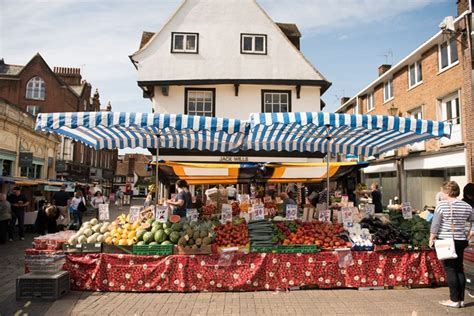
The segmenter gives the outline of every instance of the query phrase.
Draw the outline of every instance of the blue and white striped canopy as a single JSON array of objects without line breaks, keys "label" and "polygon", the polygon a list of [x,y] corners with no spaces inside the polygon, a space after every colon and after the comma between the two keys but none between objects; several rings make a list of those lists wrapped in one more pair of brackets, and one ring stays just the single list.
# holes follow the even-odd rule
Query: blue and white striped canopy
[{"label": "blue and white striped canopy", "polygon": [[294,112],[292,113],[255,113],[250,115],[250,128],[246,143],[246,148],[258,151],[299,152],[327,152],[348,154],[368,156],[372,156],[407,145],[433,138],[451,137],[451,124],[442,122],[391,116],[342,114],[319,112]]},{"label": "blue and white striped canopy", "polygon": [[143,148],[157,148],[158,142],[157,136],[161,134],[159,148],[191,149],[226,152],[239,150],[244,142],[248,124],[239,120],[222,118],[194,116],[175,114],[134,113],[114,112],[71,112],[69,113],[40,113],[37,118],[36,129],[59,134],[83,143],[95,149],[117,149],[142,147]]}]

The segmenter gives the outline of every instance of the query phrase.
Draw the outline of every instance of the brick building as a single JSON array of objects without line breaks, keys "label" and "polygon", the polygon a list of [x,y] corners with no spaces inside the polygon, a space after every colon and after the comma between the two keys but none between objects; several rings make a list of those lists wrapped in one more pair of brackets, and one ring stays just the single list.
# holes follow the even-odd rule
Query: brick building
[{"label": "brick building", "polygon": [[432,140],[408,146],[398,150],[385,153],[380,157],[359,157],[373,162],[364,172],[366,183],[379,182],[383,189],[383,201],[386,205],[391,197],[400,196],[417,208],[435,204],[434,198],[444,180],[455,180],[462,186],[473,180],[474,111],[472,95],[472,72],[473,68],[472,47],[472,7],[469,1],[459,0],[458,5],[458,17],[454,19],[447,18],[439,31],[395,65],[383,65],[379,67],[377,78],[351,98],[343,98],[338,113],[410,116],[419,119],[435,120],[453,123],[451,139]]},{"label": "brick building", "polygon": [[118,157],[117,165],[115,173],[114,185],[114,189],[118,189],[120,187],[125,193],[126,186],[129,185],[134,195],[146,195],[148,192],[148,185],[153,183],[152,179],[153,175],[152,169],[148,167],[149,162],[154,158],[150,155],[138,154],[126,154]]},{"label": "brick building", "polygon": [[[34,115],[39,113],[58,112],[100,111],[100,97],[98,91],[91,95],[91,84],[83,80],[79,68],[54,67],[52,70],[40,54],[36,54],[26,65],[18,65],[6,64],[4,59],[0,59],[0,97],[22,110]],[[88,183],[92,181],[98,181],[106,187],[110,187],[113,180],[117,156],[117,151],[102,150],[96,151],[82,144],[63,138],[57,149],[57,159],[55,167],[58,178],[72,181]]]}]

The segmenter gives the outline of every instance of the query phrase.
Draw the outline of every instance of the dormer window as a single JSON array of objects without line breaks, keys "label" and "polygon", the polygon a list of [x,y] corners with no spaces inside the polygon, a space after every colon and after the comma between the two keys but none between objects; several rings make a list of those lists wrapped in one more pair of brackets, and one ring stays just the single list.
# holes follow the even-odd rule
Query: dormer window
[{"label": "dormer window", "polygon": [[263,34],[241,34],[241,53],[244,54],[263,54],[263,55],[267,54],[267,36]]},{"label": "dormer window", "polygon": [[198,43],[199,33],[182,33],[172,32],[172,42],[171,53],[191,53],[198,54]]}]

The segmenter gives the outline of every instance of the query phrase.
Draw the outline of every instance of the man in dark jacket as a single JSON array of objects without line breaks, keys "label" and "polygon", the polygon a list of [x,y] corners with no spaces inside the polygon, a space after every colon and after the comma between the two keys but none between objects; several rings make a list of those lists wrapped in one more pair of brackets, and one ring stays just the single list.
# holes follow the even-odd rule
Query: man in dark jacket
[{"label": "man in dark jacket", "polygon": [[17,220],[18,220],[19,230],[19,234],[20,240],[24,240],[24,227],[25,209],[29,204],[29,202],[24,194],[21,193],[21,187],[14,187],[11,194],[6,198],[11,205],[12,214],[12,218],[10,224],[10,228],[9,237],[10,241],[13,241],[13,236]]}]

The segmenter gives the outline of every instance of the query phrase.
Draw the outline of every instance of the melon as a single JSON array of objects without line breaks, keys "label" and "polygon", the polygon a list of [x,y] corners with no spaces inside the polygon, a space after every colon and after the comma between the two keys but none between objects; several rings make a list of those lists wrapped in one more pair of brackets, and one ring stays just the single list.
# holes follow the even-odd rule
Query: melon
[{"label": "melon", "polygon": [[178,232],[175,231],[171,232],[171,233],[169,238],[172,243],[176,244],[180,238],[180,234]]},{"label": "melon", "polygon": [[170,228],[172,224],[170,222],[166,222],[162,224],[163,226],[161,227],[165,228],[163,229]]},{"label": "melon", "polygon": [[87,242],[87,237],[83,235],[79,237],[77,241],[78,244],[83,244]]},{"label": "melon", "polygon": [[170,228],[166,228],[164,231],[167,236],[169,236],[171,234],[172,230]]},{"label": "melon", "polygon": [[93,231],[89,228],[88,228],[84,230],[84,234],[86,237],[90,237],[93,233]]},{"label": "melon", "polygon": [[149,229],[153,226],[147,223],[144,223],[140,225],[140,229],[145,230],[151,230]]},{"label": "melon", "polygon": [[101,226],[100,224],[96,224],[98,225],[94,225],[92,228],[93,232],[100,232]]},{"label": "melon", "polygon": [[167,240],[163,242],[162,241],[161,245],[171,245],[174,244]]},{"label": "melon", "polygon": [[162,229],[163,227],[163,223],[156,221],[152,224],[152,227],[159,227],[159,229]]},{"label": "melon", "polygon": [[139,246],[141,246],[146,245],[144,241],[138,241],[136,245]]},{"label": "melon", "polygon": [[105,239],[104,235],[99,235],[97,238],[97,242],[103,242]]},{"label": "melon", "polygon": [[144,234],[148,231],[143,229],[142,229],[138,229],[136,234],[137,240],[142,241],[143,241]]},{"label": "melon", "polygon": [[180,231],[182,229],[182,225],[178,223],[174,223],[173,225],[172,223],[171,230],[176,231]]},{"label": "melon", "polygon": [[154,235],[150,232],[146,232],[143,236],[143,241],[148,244],[150,244],[154,239]]},{"label": "melon", "polygon": [[93,226],[98,224],[98,222],[97,218],[94,218],[90,220],[90,224]]},{"label": "melon", "polygon": [[150,242],[149,245],[158,245],[158,243],[154,241],[152,242]]},{"label": "melon", "polygon": [[151,233],[154,234],[159,230],[160,230],[160,227],[156,226],[153,226],[151,230]]},{"label": "melon", "polygon": [[97,241],[97,237],[94,235],[91,236],[87,238],[87,243],[95,243]]},{"label": "melon", "polygon": [[169,219],[170,222],[173,223],[179,223],[181,219],[182,218],[178,215],[171,215]]},{"label": "melon", "polygon": [[158,243],[160,243],[166,240],[167,235],[165,234],[164,230],[158,230],[154,235],[154,240]]},{"label": "melon", "polygon": [[155,222],[155,219],[151,218],[147,220],[146,223],[146,224],[151,225]]},{"label": "melon", "polygon": [[77,237],[73,236],[70,238],[69,239],[67,243],[69,243],[67,244],[73,245],[77,244]]}]

